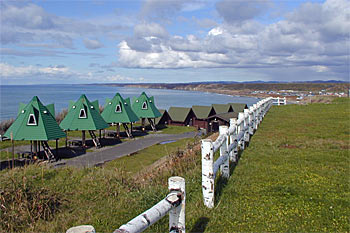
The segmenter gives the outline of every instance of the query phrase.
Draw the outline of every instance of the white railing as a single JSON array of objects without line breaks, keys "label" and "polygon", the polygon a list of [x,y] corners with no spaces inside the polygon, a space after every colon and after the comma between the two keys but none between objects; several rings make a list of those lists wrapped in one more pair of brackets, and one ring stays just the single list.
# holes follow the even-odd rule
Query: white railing
[{"label": "white railing", "polygon": [[[201,151],[202,149],[202,188],[204,203],[207,207],[212,208],[214,207],[214,187],[216,174],[219,169],[222,177],[229,178],[230,175],[229,162],[237,162],[238,158],[238,149],[243,150],[265,115],[272,105],[273,103],[272,97],[269,97],[260,101],[249,108],[238,114],[238,119],[230,119],[230,127],[224,126],[219,126],[219,136],[213,143],[211,139],[206,139],[202,140]],[[220,156],[214,163],[214,153],[220,149]]]},{"label": "white railing", "polygon": [[287,104],[286,97],[281,98],[283,97],[276,97],[274,98],[273,99],[273,104],[275,105],[279,105],[277,106],[281,105],[285,105]]},{"label": "white railing", "polygon": [[[170,193],[162,200],[155,205],[151,208],[141,214],[120,227],[113,232],[116,233],[134,233],[143,231],[155,223],[163,217],[169,212],[169,232],[181,232],[185,233],[185,201],[186,197],[185,188],[185,179],[181,177],[170,177],[168,181],[168,188]],[[90,226],[93,230],[87,231],[83,231],[87,228],[86,224],[85,226],[80,226],[71,228],[66,231],[70,233],[91,232],[95,232],[94,228]]]}]

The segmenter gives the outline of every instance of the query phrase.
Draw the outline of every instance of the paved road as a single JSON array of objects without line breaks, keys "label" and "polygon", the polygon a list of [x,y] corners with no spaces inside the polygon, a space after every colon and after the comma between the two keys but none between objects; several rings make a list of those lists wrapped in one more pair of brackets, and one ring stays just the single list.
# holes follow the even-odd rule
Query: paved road
[{"label": "paved road", "polygon": [[195,137],[198,134],[195,132],[187,132],[189,133],[177,134],[152,134],[145,137],[132,140],[125,142],[107,149],[104,148],[99,151],[88,153],[75,157],[71,159],[61,160],[57,162],[52,164],[55,167],[64,166],[87,167],[91,167],[131,154],[148,147],[159,143],[174,140],[179,140],[179,139]]}]

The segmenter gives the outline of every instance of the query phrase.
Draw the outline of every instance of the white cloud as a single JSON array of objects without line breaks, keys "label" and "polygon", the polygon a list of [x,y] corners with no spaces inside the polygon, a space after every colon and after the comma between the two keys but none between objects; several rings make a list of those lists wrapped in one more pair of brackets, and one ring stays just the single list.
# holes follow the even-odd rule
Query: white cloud
[{"label": "white cloud", "polygon": [[13,66],[6,63],[0,63],[0,77],[4,78],[5,79],[9,79],[9,78],[13,79],[26,77],[41,76],[43,75],[49,78],[52,77],[63,79],[64,79],[69,76],[69,77],[73,75],[79,75],[79,74],[72,71],[66,67],[64,66],[41,67],[33,66],[32,65],[28,66]]},{"label": "white cloud", "polygon": [[41,65],[33,66],[32,65],[26,66],[15,66],[5,63],[0,63],[0,81],[4,81],[12,83],[16,80],[24,80],[23,83],[30,81],[30,83],[40,83],[43,79],[47,81],[50,80],[65,80],[74,81],[82,83],[91,82],[124,82],[143,81],[144,79],[143,77],[137,78],[126,76],[119,74],[107,75],[103,75],[105,72],[99,73],[100,72],[94,73],[90,71],[84,72],[79,72],[75,70],[69,68],[63,65],[59,65],[43,67]]},{"label": "white cloud", "polygon": [[[225,67],[258,69],[261,73],[261,68],[281,70],[285,68],[320,73],[333,77],[337,76],[342,79],[347,79],[349,70],[348,61],[350,19],[349,21],[350,4],[344,0],[329,0],[324,3],[305,3],[287,15],[285,19],[266,25],[250,19],[259,12],[252,11],[244,17],[240,24],[225,22],[211,29],[205,37],[199,38],[193,35],[182,36],[176,35],[170,35],[164,32],[157,34],[153,33],[152,38],[146,37],[152,34],[137,34],[133,37],[119,43],[119,62],[122,66],[137,68],[202,68]],[[143,43],[137,43],[139,47],[129,42],[136,38]]]}]

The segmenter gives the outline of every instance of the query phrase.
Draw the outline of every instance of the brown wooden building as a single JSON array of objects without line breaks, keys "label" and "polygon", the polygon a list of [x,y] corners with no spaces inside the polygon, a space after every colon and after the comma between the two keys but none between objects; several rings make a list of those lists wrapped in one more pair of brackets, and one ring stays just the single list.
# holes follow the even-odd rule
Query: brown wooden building
[{"label": "brown wooden building", "polygon": [[181,107],[170,107],[168,111],[169,117],[169,123],[170,125],[187,126],[187,125],[191,126],[195,125],[193,124],[194,122],[195,116],[192,109],[191,108]]},{"label": "brown wooden building", "polygon": [[159,109],[159,111],[161,114],[161,116],[157,118],[155,118],[155,124],[158,125],[165,125],[169,124],[170,118],[170,117],[167,110],[161,109]]},{"label": "brown wooden building", "polygon": [[209,128],[208,132],[215,132],[219,130],[219,126],[224,125],[229,126],[231,117],[232,118],[238,118],[238,112],[230,112],[226,113],[216,114],[209,117],[207,119],[209,123]]},{"label": "brown wooden building", "polygon": [[217,114],[212,106],[203,106],[195,105],[191,107],[195,116],[195,118],[193,124],[195,126],[199,129],[206,129],[207,133],[208,132],[209,126],[209,120],[207,119],[208,117]]}]

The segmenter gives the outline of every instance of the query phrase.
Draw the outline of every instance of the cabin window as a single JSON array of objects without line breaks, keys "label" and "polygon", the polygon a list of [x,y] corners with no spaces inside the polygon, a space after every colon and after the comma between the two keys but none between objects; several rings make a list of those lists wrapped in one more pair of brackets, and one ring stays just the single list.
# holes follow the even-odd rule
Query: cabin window
[{"label": "cabin window", "polygon": [[35,115],[34,114],[30,114],[28,120],[27,125],[37,125],[36,118],[35,120]]},{"label": "cabin window", "polygon": [[143,102],[142,107],[142,109],[147,109],[147,102]]},{"label": "cabin window", "polygon": [[86,118],[86,113],[85,109],[81,109],[80,111],[79,118]]},{"label": "cabin window", "polygon": [[119,113],[122,112],[121,105],[120,104],[116,105],[116,107],[115,112]]}]

